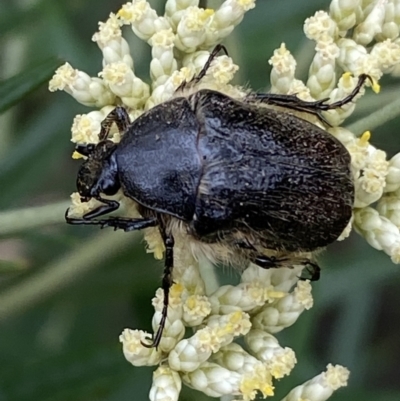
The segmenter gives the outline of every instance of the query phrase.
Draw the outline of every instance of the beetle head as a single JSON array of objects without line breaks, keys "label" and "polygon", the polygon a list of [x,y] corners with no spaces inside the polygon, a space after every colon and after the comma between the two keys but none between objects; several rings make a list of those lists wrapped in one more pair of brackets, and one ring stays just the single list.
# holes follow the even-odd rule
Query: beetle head
[{"label": "beetle head", "polygon": [[83,155],[89,157],[83,163],[80,168],[77,177],[77,188],[82,201],[88,201],[93,197],[98,198],[101,192],[107,195],[114,195],[120,187],[117,172],[117,164],[114,156],[114,152],[116,148],[116,144],[109,140],[105,140],[98,143],[99,144],[77,145],[76,150]]}]

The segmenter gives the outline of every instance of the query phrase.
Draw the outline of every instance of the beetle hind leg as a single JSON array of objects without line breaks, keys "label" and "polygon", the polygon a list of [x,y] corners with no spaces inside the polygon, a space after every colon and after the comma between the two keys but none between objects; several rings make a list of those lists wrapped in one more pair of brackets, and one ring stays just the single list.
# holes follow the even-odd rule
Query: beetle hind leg
[{"label": "beetle hind leg", "polygon": [[299,277],[301,281],[302,280],[318,281],[320,278],[320,273],[321,269],[319,265],[307,259],[307,260],[304,261],[305,270],[307,271],[308,275],[304,276],[302,275]]},{"label": "beetle hind leg", "polygon": [[273,256],[259,255],[252,260],[253,263],[262,268],[265,269],[284,267],[288,266],[284,263],[290,259],[286,258],[278,258]]},{"label": "beetle hind leg", "polygon": [[362,88],[366,80],[370,80],[372,83],[372,78],[366,74],[361,74],[355,87],[349,95],[342,99],[333,103],[328,103],[329,98],[322,99],[314,101],[305,101],[300,99],[295,95],[288,95],[268,93],[255,93],[248,95],[244,100],[249,103],[259,102],[300,112],[305,112],[316,116],[319,120],[328,125],[330,125],[320,112],[322,112],[339,108],[351,102],[355,98]]},{"label": "beetle hind leg", "polygon": [[300,261],[295,261],[292,263],[290,257],[276,257],[272,256],[258,255],[251,261],[258,266],[264,269],[276,268],[285,267],[290,267],[291,264],[295,264],[303,265],[308,274],[309,275],[303,276],[302,274],[299,278],[302,280],[318,281],[320,278],[320,269],[319,265],[313,262],[309,259],[304,259]]},{"label": "beetle hind leg", "polygon": [[156,226],[158,224],[156,220],[152,219],[131,219],[127,218],[111,217],[107,219],[103,219],[93,220],[82,218],[71,218],[66,215],[66,223],[74,225],[97,225],[102,227],[100,228],[113,227],[115,230],[120,229],[126,232],[144,229],[144,228]]},{"label": "beetle hind leg", "polygon": [[121,229],[126,232],[144,229],[144,228],[153,227],[157,225],[157,220],[153,219],[137,219],[121,218],[117,217],[113,218],[101,220],[97,220],[101,226],[101,228],[112,227],[115,229],[113,230]]}]

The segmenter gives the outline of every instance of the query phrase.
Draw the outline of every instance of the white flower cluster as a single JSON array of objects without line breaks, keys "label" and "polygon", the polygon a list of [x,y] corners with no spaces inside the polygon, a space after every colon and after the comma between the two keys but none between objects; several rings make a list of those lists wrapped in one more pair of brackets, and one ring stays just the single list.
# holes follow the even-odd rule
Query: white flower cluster
[{"label": "white flower cluster", "polygon": [[[129,108],[143,111],[171,98],[179,85],[200,71],[209,56],[209,50],[226,37],[243,18],[244,13],[255,7],[255,0],[226,0],[218,10],[204,9],[198,7],[198,0],[167,0],[165,8],[165,16],[159,17],[146,0],[134,0],[123,5],[117,14],[111,13],[108,20],[99,24],[99,30],[92,38],[98,45],[103,54],[103,69],[99,74],[99,78],[91,78],[85,73],[75,69],[68,62],[57,70],[49,85],[51,91],[64,90],[84,105],[102,108],[116,104],[117,99]],[[151,87],[134,74],[134,64],[127,41],[123,38],[121,29],[122,25],[130,25],[134,33],[152,47],[152,59],[150,65]],[[228,56],[221,56],[216,59],[209,72],[210,78],[204,81],[216,89],[229,93],[229,82],[238,68]],[[85,133],[73,134],[73,140],[83,141]],[[94,120],[92,124],[96,126],[101,117],[89,114],[87,117]],[[232,94],[237,95],[238,89],[232,87]],[[103,119],[108,110],[101,110]],[[88,135],[86,141],[93,140],[93,136]]]},{"label": "white flower cluster", "polygon": [[[274,380],[289,375],[296,363],[296,358],[292,349],[281,346],[273,335],[294,324],[304,310],[310,309],[313,304],[310,282],[298,280],[302,267],[265,270],[251,264],[242,274],[241,281],[237,286],[226,285],[219,288],[208,297],[205,292],[205,286],[198,269],[198,264],[185,247],[183,238],[177,238],[175,250],[175,282],[171,289],[167,320],[160,344],[157,349],[144,346],[150,334],[139,330],[125,329],[120,337],[126,359],[135,366],[159,366],[154,373],[150,397],[152,401],[177,400],[183,383],[212,397],[234,395],[243,400],[253,400],[259,392],[265,397],[274,395]],[[327,371],[289,393],[287,399],[297,399],[291,394],[312,394],[307,398],[311,401],[326,400],[333,391],[347,383],[348,371],[339,366],[329,367]],[[153,302],[156,311],[153,320],[153,331],[157,330],[161,317],[163,302],[163,291],[159,289]],[[246,348],[233,341],[240,336],[245,340]]]},{"label": "white flower cluster", "polygon": [[[126,359],[136,366],[158,366],[154,373],[150,397],[152,401],[177,401],[183,383],[213,397],[232,395],[243,400],[253,400],[259,391],[265,398],[274,394],[273,380],[289,375],[297,360],[292,349],[280,346],[274,334],[295,323],[302,312],[312,306],[310,282],[298,280],[302,267],[263,270],[253,265],[244,270],[239,285],[219,287],[213,294],[207,294],[196,262],[187,248],[185,238],[176,237],[174,255],[174,284],[170,290],[168,314],[162,339],[157,349],[144,347],[149,335],[143,331],[126,329],[120,337]],[[51,91],[64,90],[81,103],[99,110],[75,117],[72,127],[72,141],[76,143],[96,143],[102,121],[115,105],[122,103],[128,110],[132,121],[148,109],[171,98],[179,86],[199,72],[209,57],[211,49],[230,33],[248,10],[255,7],[255,0],[225,0],[218,10],[198,8],[199,0],[166,0],[164,16],[159,16],[146,0],[134,0],[125,4],[105,22],[99,24],[99,31],[92,37],[103,53],[103,65],[98,77],[91,77],[66,63],[57,70],[49,86]],[[357,78],[362,72],[371,76],[373,89],[378,90],[377,82],[385,72],[400,75],[400,0],[332,0],[329,13],[320,11],[304,22],[305,35],[316,42],[315,53],[306,83],[295,78],[296,61],[283,43],[270,60],[272,92],[285,94],[292,93],[305,100],[317,100],[329,97],[332,101],[341,100],[351,93],[357,83]],[[353,226],[373,247],[385,251],[395,263],[400,263],[400,153],[387,162],[385,153],[370,144],[370,133],[366,132],[359,138],[339,125],[354,111],[354,102],[343,107],[325,113],[324,117],[332,126],[327,130],[342,142],[350,152],[356,192],[353,219],[340,238],[346,238]],[[290,401],[325,401],[338,388],[346,385],[349,373],[344,367],[328,365],[326,372],[292,390],[283,400]],[[227,55],[215,58],[199,86],[219,90],[237,99],[247,94],[242,88],[228,84],[238,68]],[[150,85],[135,75],[134,63],[128,42],[122,36],[122,25],[129,25],[135,34],[151,46]],[[158,229],[148,228],[145,235],[149,251],[160,260],[165,250]],[[82,204],[78,194],[73,194],[70,214],[80,216],[95,207],[97,200]],[[154,302],[153,330],[157,330],[162,315],[163,291],[158,289]],[[132,218],[136,214],[122,194],[117,196]],[[119,142],[119,134],[115,128],[111,133],[111,140]],[[234,341],[243,336],[245,346]],[[377,202],[376,210],[370,206]]]},{"label": "white flower cluster", "polygon": [[[319,11],[305,21],[304,31],[307,37],[316,42],[315,55],[310,66],[307,84],[295,79],[296,61],[283,43],[270,60],[272,67],[271,78],[272,92],[287,94],[295,93],[299,97],[307,101],[328,98],[333,102],[344,98],[351,93],[357,83],[357,77],[363,73],[371,77],[373,90],[379,91],[378,80],[385,74],[400,75],[400,0],[374,0],[365,2],[360,0],[331,0],[329,12]],[[322,114],[332,127],[327,130],[338,138],[347,148],[352,157],[352,170],[355,186],[354,218],[339,239],[345,239],[350,233],[352,226],[375,248],[388,254],[394,263],[400,263],[400,190],[400,153],[388,161],[385,153],[370,144],[370,133],[366,132],[359,138],[349,131],[339,126],[354,110],[355,106],[354,102]],[[378,202],[376,210],[370,205]]]}]

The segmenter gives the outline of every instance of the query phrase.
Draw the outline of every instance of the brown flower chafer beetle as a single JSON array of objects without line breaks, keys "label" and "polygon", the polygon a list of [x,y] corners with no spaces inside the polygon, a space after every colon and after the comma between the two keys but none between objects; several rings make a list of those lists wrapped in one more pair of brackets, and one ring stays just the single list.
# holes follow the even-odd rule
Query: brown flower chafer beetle
[{"label": "brown flower chafer beetle", "polygon": [[[217,91],[203,89],[180,95],[188,87],[193,87],[203,78],[213,59],[223,47],[217,46],[199,75],[179,89],[176,97],[152,108],[131,123],[127,111],[121,107],[115,108],[103,122],[98,144],[78,145],[76,150],[87,157],[78,173],[77,188],[84,202],[94,198],[104,204],[80,218],[65,217],[68,223],[107,226],[128,231],[157,226],[165,245],[165,267],[162,285],[164,292],[164,308],[159,328],[150,346],[158,346],[167,314],[169,290],[172,284],[174,230],[183,230],[190,241],[197,242],[215,260],[219,261],[230,254],[228,262],[243,266],[250,261],[264,268],[287,266],[293,260],[313,267],[317,279],[319,267],[309,259],[298,255],[322,248],[336,240],[349,222],[352,212],[354,189],[350,169],[350,155],[344,146],[330,134],[313,124],[289,113],[288,109],[320,115],[320,112],[343,106],[356,96],[368,76],[362,74],[354,91],[343,100],[330,104],[325,101],[305,102],[294,96],[270,94],[251,94],[239,101]],[[136,200],[142,219],[130,219],[121,217],[97,218],[118,209],[119,203],[101,196],[115,194],[120,188],[127,197]],[[122,137],[120,143],[114,143],[107,138],[112,123],[117,125]],[[285,108],[280,110],[269,108],[266,104]]]}]

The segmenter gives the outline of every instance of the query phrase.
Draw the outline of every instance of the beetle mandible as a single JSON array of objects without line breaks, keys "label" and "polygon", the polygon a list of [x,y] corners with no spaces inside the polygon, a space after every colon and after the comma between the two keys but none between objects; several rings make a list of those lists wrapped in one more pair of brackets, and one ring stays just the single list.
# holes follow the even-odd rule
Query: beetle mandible
[{"label": "beetle mandible", "polygon": [[[217,91],[204,89],[184,95],[184,89],[195,85],[206,73],[213,59],[224,46],[217,46],[199,75],[179,88],[176,97],[152,108],[131,123],[127,111],[122,107],[116,107],[103,122],[98,144],[77,145],[77,151],[86,157],[77,175],[77,188],[83,202],[95,198],[104,204],[80,218],[65,217],[68,223],[107,226],[128,231],[154,226],[158,227],[165,246],[165,265],[162,286],[164,293],[164,303],[160,326],[150,346],[158,346],[167,314],[169,292],[172,282],[174,230],[182,230],[193,243],[197,243],[215,261],[226,262],[244,267],[250,261],[264,268],[287,266],[294,261],[314,267],[318,277],[319,267],[308,258],[298,256],[324,247],[337,239],[351,219],[354,191],[350,168],[350,155],[344,146],[330,134],[313,124],[289,113],[287,108],[319,115],[320,112],[336,108],[352,101],[369,76],[361,75],[354,91],[347,97],[339,102],[328,104],[326,100],[307,102],[290,95],[252,94],[241,100],[237,100]],[[97,218],[118,209],[119,203],[101,196],[114,194],[119,190],[136,202],[142,219],[129,219],[121,217]],[[107,139],[110,128],[114,122],[123,136],[119,144]],[[283,111],[265,107],[264,104],[283,107]]]}]

